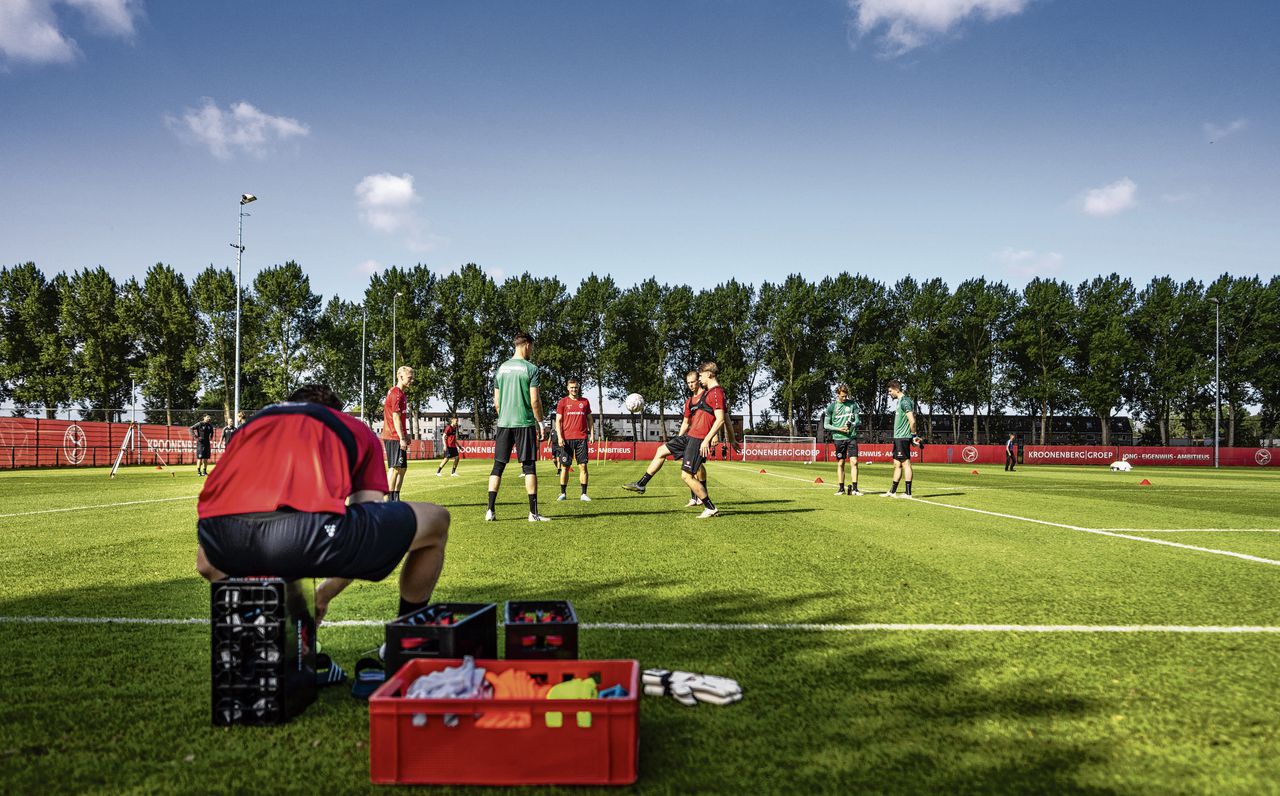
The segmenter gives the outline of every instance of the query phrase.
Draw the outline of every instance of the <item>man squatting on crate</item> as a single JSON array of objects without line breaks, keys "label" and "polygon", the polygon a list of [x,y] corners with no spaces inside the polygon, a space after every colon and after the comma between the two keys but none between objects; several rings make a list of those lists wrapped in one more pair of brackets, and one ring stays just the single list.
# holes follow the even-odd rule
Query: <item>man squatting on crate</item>
[{"label": "man squatting on crate", "polygon": [[442,569],[451,514],[444,508],[427,502],[382,502],[388,486],[382,447],[372,429],[341,411],[342,401],[325,385],[304,385],[285,401],[262,409],[239,428],[199,496],[197,571],[211,582],[225,577],[270,576],[291,579],[310,577],[326,578],[316,589],[316,620],[322,619],[331,600],[355,579],[382,581],[401,561],[399,617],[427,606]]}]

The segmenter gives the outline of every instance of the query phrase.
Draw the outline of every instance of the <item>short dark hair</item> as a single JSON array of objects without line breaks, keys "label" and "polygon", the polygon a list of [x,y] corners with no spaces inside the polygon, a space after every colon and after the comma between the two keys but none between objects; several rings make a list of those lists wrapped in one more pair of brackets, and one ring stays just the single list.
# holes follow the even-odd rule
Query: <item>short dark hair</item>
[{"label": "short dark hair", "polygon": [[329,386],[324,384],[313,383],[301,385],[286,398],[290,402],[298,402],[317,403],[341,411],[343,407],[343,402]]},{"label": "short dark hair", "polygon": [[891,379],[887,382],[886,387],[888,389],[895,389],[902,392],[902,386],[901,382],[897,379]]},{"label": "short dark hair", "polygon": [[530,345],[534,342],[532,336],[526,332],[517,332],[513,338],[513,345],[517,347],[523,345]]}]

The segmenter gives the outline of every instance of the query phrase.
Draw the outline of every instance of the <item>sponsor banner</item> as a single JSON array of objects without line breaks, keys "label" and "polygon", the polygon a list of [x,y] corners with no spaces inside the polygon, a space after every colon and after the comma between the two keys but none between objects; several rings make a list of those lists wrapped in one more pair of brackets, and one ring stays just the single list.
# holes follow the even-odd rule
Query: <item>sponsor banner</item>
[{"label": "sponsor banner", "polygon": [[1118,449],[1114,446],[1033,446],[1029,445],[1024,448],[1023,464],[1082,464],[1107,465],[1118,460]]},{"label": "sponsor banner", "polygon": [[1157,465],[1166,466],[1180,465],[1201,466],[1213,466],[1213,449],[1202,447],[1122,447],[1118,449],[1121,460],[1129,462],[1136,466],[1153,466]]}]

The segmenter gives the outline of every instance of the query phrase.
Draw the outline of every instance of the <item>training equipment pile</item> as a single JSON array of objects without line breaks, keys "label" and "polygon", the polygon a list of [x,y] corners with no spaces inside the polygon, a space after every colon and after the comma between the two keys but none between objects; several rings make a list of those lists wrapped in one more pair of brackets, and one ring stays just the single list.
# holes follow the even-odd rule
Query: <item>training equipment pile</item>
[{"label": "training equipment pile", "polygon": [[671,696],[677,701],[687,706],[695,706],[700,702],[716,705],[726,705],[742,700],[742,688],[737,681],[727,678],[710,675],[660,669],[646,669],[641,676],[645,694],[653,696]]}]

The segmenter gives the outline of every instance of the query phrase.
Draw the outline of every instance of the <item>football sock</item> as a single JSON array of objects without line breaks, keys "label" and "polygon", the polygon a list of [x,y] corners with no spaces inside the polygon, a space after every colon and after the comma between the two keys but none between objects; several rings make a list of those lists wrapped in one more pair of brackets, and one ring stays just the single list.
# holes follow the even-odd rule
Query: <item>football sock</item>
[{"label": "football sock", "polygon": [[588,485],[586,484],[580,484],[581,490],[581,494],[586,495],[588,490]]},{"label": "football sock", "polygon": [[838,493],[843,493],[845,490],[845,486],[843,482],[841,482],[838,486]]},{"label": "football sock", "polygon": [[407,601],[402,595],[399,600],[399,607],[397,617],[402,617],[412,613],[415,613],[427,607],[430,601],[418,602],[413,602]]},{"label": "football sock", "polygon": [[908,479],[905,483],[905,494],[910,495],[912,494],[912,481]]},{"label": "football sock", "polygon": [[442,471],[443,465],[442,463],[437,469],[437,474],[438,474]]},{"label": "football sock", "polygon": [[528,495],[529,509],[530,513],[534,514],[538,514],[537,507],[537,494],[536,493]]},{"label": "football sock", "polygon": [[892,482],[890,492],[892,494],[896,493],[898,487],[899,481],[896,480]]},{"label": "football sock", "polygon": [[496,502],[497,492],[495,491],[488,491],[488,511],[494,511]]},{"label": "football sock", "polygon": [[639,480],[637,483],[643,487],[648,483],[652,476],[646,472]]},{"label": "football sock", "polygon": [[852,492],[858,492],[858,485],[856,481],[853,481],[850,486],[849,491]]},{"label": "football sock", "polygon": [[561,484],[560,487],[560,492],[562,495],[566,494],[567,486],[566,484]]},{"label": "football sock", "polygon": [[700,481],[701,484],[704,490],[704,492],[709,499],[709,489],[706,481]]},{"label": "football sock", "polygon": [[714,511],[716,508],[709,496],[703,500],[703,505],[705,509],[709,509]]},{"label": "football sock", "polygon": [[456,473],[457,468],[457,464],[455,461],[455,463],[451,470],[452,473]]}]

